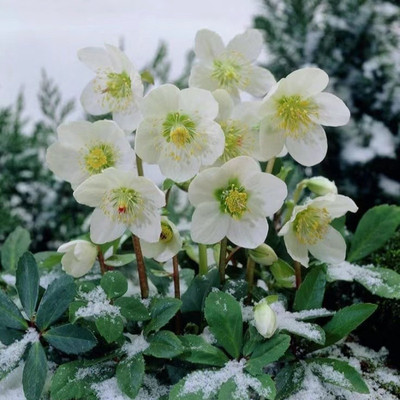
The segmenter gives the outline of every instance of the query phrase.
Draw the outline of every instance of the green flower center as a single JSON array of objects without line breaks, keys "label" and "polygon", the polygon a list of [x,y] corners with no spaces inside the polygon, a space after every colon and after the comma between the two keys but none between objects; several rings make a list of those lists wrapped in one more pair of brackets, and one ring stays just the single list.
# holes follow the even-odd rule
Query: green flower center
[{"label": "green flower center", "polygon": [[229,214],[232,218],[236,219],[240,219],[247,210],[248,193],[245,190],[236,180],[229,183],[228,187],[221,189],[217,190],[216,196],[220,203],[220,208],[223,213]]},{"label": "green flower center", "polygon": [[111,72],[107,74],[106,88],[102,92],[107,93],[112,97],[116,99],[125,99],[132,96],[132,92],[131,85],[131,81],[130,77],[127,72],[124,71],[120,73]]},{"label": "green flower center", "polygon": [[86,169],[91,175],[99,173],[106,168],[114,166],[116,161],[116,155],[114,149],[108,144],[103,143],[94,146],[90,148],[86,155],[84,156],[84,160]]},{"label": "green flower center", "polygon": [[317,106],[311,100],[303,99],[298,95],[293,95],[291,96],[284,96],[277,100],[277,116],[279,120],[279,128],[285,131],[286,135],[296,138],[303,136],[309,127],[313,122],[310,117],[313,115],[317,115]]},{"label": "green flower center", "polygon": [[164,243],[166,243],[170,242],[173,238],[174,234],[172,229],[167,223],[163,222],[161,224],[161,228],[160,241]]},{"label": "green flower center", "polygon": [[168,143],[172,142],[177,148],[181,148],[192,142],[193,139],[196,133],[195,129],[196,125],[187,115],[177,112],[173,112],[168,114],[162,125],[163,129],[162,133],[164,137]]},{"label": "green flower center", "polygon": [[324,238],[328,230],[329,225],[331,221],[330,215],[326,208],[322,208],[308,207],[308,208],[298,213],[294,221],[293,225],[295,234],[300,243],[305,244],[314,245],[320,240]]},{"label": "green flower center", "polygon": [[225,146],[223,155],[220,157],[223,162],[226,162],[231,159],[243,155],[249,155],[250,153],[247,142],[249,133],[247,127],[240,122],[241,121],[231,120],[219,122],[225,136]]},{"label": "green flower center", "polygon": [[235,60],[229,59],[225,59],[223,60],[214,60],[213,65],[213,69],[211,77],[218,81],[219,87],[226,88],[230,88],[240,83],[241,77],[241,67]]}]

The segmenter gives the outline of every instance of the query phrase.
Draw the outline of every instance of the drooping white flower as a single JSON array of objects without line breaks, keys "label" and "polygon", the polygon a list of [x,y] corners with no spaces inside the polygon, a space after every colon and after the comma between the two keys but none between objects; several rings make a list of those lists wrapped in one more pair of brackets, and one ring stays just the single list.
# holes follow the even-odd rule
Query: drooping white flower
[{"label": "drooping white flower", "polygon": [[260,302],[254,307],[254,324],[257,330],[263,337],[268,338],[272,337],[277,329],[277,322],[275,313],[271,307],[269,306],[268,301],[264,299]]},{"label": "drooping white flower", "polygon": [[120,237],[127,229],[140,238],[150,242],[158,242],[161,231],[161,225],[160,208],[165,205],[165,198],[163,192],[152,182],[146,178],[137,176],[130,172],[118,170],[114,168],[108,168],[100,174],[90,177],[74,191],[74,197],[78,202],[95,208],[90,220],[90,234],[92,242],[100,244],[112,241]]},{"label": "drooping white flower", "polygon": [[305,180],[304,182],[306,187],[311,191],[317,195],[322,196],[320,195],[325,195],[330,193],[337,194],[338,192],[337,188],[334,182],[335,181],[331,181],[326,178],[322,176],[316,176]]},{"label": "drooping white flower", "polygon": [[262,102],[256,101],[239,103],[235,105],[234,101],[226,90],[222,89],[218,89],[212,93],[219,105],[219,112],[216,121],[220,124],[225,136],[225,145],[224,152],[218,160],[216,164],[221,164],[233,158],[240,156],[249,156],[258,159],[259,143],[259,122],[260,124],[259,108]]},{"label": "drooping white flower", "polygon": [[49,167],[58,177],[71,183],[72,188],[74,189],[90,176],[100,173],[106,168],[113,167],[123,170],[136,171],[135,160],[135,154],[129,143],[124,133],[115,122],[106,120],[93,122],[83,121],[66,123],[59,126],[57,130],[59,140],[51,145],[47,150],[46,159]]},{"label": "drooping white flower", "polygon": [[74,240],[67,243],[62,244],[57,251],[61,253],[65,253],[61,259],[62,269],[68,274],[76,278],[78,278],[86,274],[90,271],[93,266],[95,262],[97,257],[98,251],[96,246],[90,242],[85,240]]},{"label": "drooping white flower", "polygon": [[283,236],[286,247],[289,254],[292,258],[307,267],[309,262],[308,251],[319,260],[333,264],[337,264],[344,261],[346,253],[346,244],[344,239],[341,234],[330,225],[331,221],[336,218],[343,216],[347,211],[356,212],[358,208],[354,202],[348,196],[328,194],[309,201],[306,204],[294,207],[293,213],[289,221],[284,225],[278,235]]},{"label": "drooping white flower", "polygon": [[91,47],[81,49],[78,53],[78,57],[85,65],[96,73],[95,77],[85,88],[81,96],[81,102],[84,109],[89,113],[93,115],[101,115],[111,112],[114,119],[123,130],[129,133],[136,129],[141,119],[141,114],[139,108],[143,95],[144,88],[140,75],[131,62],[123,52],[114,46],[105,44],[105,48]]},{"label": "drooping white flower", "polygon": [[244,33],[236,36],[225,46],[220,36],[216,33],[206,29],[198,31],[195,40],[195,53],[199,61],[192,69],[189,79],[189,87],[197,87],[213,91],[217,89],[225,89],[234,97],[239,97],[239,90],[247,92],[255,96],[264,96],[270,88],[275,83],[275,79],[269,71],[263,68],[253,65],[262,50],[263,42],[262,34],[258,31],[253,29],[248,30]]},{"label": "drooping white flower", "polygon": [[264,100],[260,110],[263,119],[260,126],[261,136],[261,150],[265,161],[280,153],[285,146],[290,154],[296,161],[305,166],[314,166],[323,160],[327,151],[327,140],[325,132],[321,125],[332,126],[341,126],[346,124],[350,117],[350,112],[342,100],[330,93],[321,93],[327,86],[329,79],[328,75],[322,70],[317,68],[304,68],[293,72],[285,78],[280,80],[270,91]]},{"label": "drooping white flower", "polygon": [[182,247],[182,240],[180,236],[179,232],[176,226],[166,217],[161,217],[161,233],[158,242],[154,243],[150,243],[145,241],[146,240],[141,240],[141,244],[143,255],[149,258],[153,258],[157,261],[162,262],[168,261],[170,259],[178,253]]},{"label": "drooping white flower", "polygon": [[262,244],[255,248],[256,249],[252,249],[249,251],[249,255],[257,264],[269,266],[271,265],[278,260],[278,258],[275,252],[270,246],[265,243],[262,243]]},{"label": "drooping white flower", "polygon": [[208,168],[195,177],[189,187],[189,200],[194,205],[195,209],[192,219],[191,230],[192,239],[196,242],[206,244],[213,244],[226,237],[236,245],[247,248],[255,248],[265,241],[268,230],[267,216],[272,216],[282,205],[287,193],[287,188],[283,181],[270,174],[261,172],[259,163],[250,157],[242,156],[231,160],[220,167]]},{"label": "drooping white flower", "polygon": [[224,151],[224,135],[220,126],[214,120],[218,113],[218,104],[209,91],[196,88],[185,89],[181,91],[174,85],[167,84],[159,87],[150,92],[144,99],[142,110],[144,119],[139,126],[136,134],[135,149],[138,155],[147,163],[159,165],[162,173],[167,177],[178,182],[182,182],[191,178],[199,171],[200,167],[213,164]]}]

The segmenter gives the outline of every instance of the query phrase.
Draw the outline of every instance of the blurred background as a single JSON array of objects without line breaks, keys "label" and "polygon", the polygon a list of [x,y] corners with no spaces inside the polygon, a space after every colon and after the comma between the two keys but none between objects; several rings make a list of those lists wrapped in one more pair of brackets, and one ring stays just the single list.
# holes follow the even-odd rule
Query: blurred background
[{"label": "blurred background", "polygon": [[45,150],[55,139],[57,126],[63,121],[87,119],[79,103],[80,92],[93,75],[76,57],[77,49],[88,46],[102,46],[107,43],[122,47],[138,69],[151,71],[158,83],[171,82],[185,87],[193,55],[192,49],[196,32],[203,28],[215,29],[226,42],[246,29],[254,27],[262,31],[267,42],[259,63],[271,70],[277,80],[303,66],[317,66],[327,71],[331,78],[329,90],[344,100],[352,112],[351,122],[344,128],[327,129],[329,144],[328,156],[322,163],[307,172],[328,177],[336,182],[340,192],[352,197],[360,207],[360,212],[349,220],[350,228],[354,228],[358,220],[366,210],[376,204],[399,203],[400,193],[399,165],[400,73],[400,8],[397,1],[365,0],[206,0],[198,1],[170,0],[67,0],[0,0],[0,243],[18,224],[29,230],[33,241],[31,251],[51,249],[81,233],[83,223],[90,210],[74,202],[70,185],[56,179],[45,165]]}]

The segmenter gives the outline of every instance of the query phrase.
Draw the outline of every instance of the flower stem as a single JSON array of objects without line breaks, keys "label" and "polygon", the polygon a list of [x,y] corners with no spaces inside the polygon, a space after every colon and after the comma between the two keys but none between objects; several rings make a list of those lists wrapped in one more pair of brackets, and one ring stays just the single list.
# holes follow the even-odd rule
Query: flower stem
[{"label": "flower stem", "polygon": [[247,260],[246,273],[246,278],[248,285],[248,295],[249,299],[250,299],[254,283],[255,262],[250,256],[249,256]]},{"label": "flower stem", "polygon": [[274,157],[270,159],[267,164],[265,171],[267,173],[272,173],[274,166],[276,158],[277,157]]},{"label": "flower stem", "polygon": [[294,261],[295,274],[296,288],[297,289],[298,289],[302,282],[301,269],[301,263],[297,261]]},{"label": "flower stem", "polygon": [[97,246],[98,254],[98,259],[100,266],[101,274],[104,275],[109,269],[109,268],[105,263],[104,257],[100,246]]},{"label": "flower stem", "polygon": [[206,275],[208,271],[207,248],[206,245],[198,243],[199,255],[199,276]]},{"label": "flower stem", "polygon": [[146,271],[143,256],[139,239],[136,235],[132,235],[132,239],[134,250],[136,257],[137,265],[141,295],[142,299],[148,298],[149,294],[149,290]]},{"label": "flower stem", "polygon": [[220,248],[219,267],[219,272],[221,286],[225,281],[225,273],[226,261],[227,241],[227,237],[225,237],[221,240],[220,244]]},{"label": "flower stem", "polygon": [[142,159],[136,154],[136,161],[137,171],[139,176],[144,176],[143,167]]},{"label": "flower stem", "polygon": [[[180,299],[180,290],[179,269],[178,258],[176,254],[172,259],[173,263],[173,274],[174,288],[174,292],[175,298]],[[181,313],[179,310],[175,317],[175,332],[178,336],[181,332]]]}]

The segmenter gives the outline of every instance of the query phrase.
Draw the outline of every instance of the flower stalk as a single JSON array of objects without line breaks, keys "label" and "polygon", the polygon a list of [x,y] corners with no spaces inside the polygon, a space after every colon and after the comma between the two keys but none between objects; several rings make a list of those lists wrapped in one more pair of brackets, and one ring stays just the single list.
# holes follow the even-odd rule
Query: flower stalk
[{"label": "flower stalk", "polygon": [[144,176],[143,165],[142,160],[136,153],[136,161],[137,171],[139,176]]},{"label": "flower stalk", "polygon": [[294,261],[295,274],[295,278],[296,288],[297,290],[299,288],[302,282],[301,269],[301,263],[297,261]]},{"label": "flower stalk", "polygon": [[207,274],[208,270],[207,248],[205,244],[200,244],[198,245],[199,253],[199,274],[200,276],[205,275]]},{"label": "flower stalk", "polygon": [[270,159],[267,163],[267,165],[265,171],[267,173],[271,173],[272,175],[272,173],[276,159],[276,157],[274,157]]},{"label": "flower stalk", "polygon": [[142,299],[148,298],[149,294],[149,290],[146,270],[143,256],[142,252],[139,238],[135,235],[132,235],[132,239],[134,251],[136,256],[137,265],[141,295]]},{"label": "flower stalk", "polygon": [[220,248],[219,267],[219,272],[221,286],[225,281],[225,273],[226,261],[227,241],[228,241],[227,237],[225,237],[221,240],[220,244]]}]

